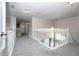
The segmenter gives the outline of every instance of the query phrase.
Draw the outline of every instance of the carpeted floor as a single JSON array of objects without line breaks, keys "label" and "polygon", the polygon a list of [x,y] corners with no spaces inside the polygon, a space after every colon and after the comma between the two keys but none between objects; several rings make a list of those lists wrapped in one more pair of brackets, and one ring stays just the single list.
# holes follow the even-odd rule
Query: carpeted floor
[{"label": "carpeted floor", "polygon": [[73,44],[68,44],[59,48],[52,50],[51,50],[44,46],[39,43],[31,38],[27,36],[21,36],[23,37],[18,37],[16,40],[14,49],[12,55],[13,56],[79,56],[79,45]]}]

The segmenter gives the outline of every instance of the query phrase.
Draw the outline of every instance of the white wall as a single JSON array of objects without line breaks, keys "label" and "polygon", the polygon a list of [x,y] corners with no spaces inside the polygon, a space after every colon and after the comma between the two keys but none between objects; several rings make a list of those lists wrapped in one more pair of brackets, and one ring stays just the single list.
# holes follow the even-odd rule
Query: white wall
[{"label": "white wall", "polygon": [[6,18],[7,20],[6,25],[7,23],[7,47],[8,55],[11,55],[14,47],[16,36],[16,17],[11,16]]},{"label": "white wall", "polygon": [[44,28],[52,28],[50,27],[54,26],[54,24],[52,20],[47,20],[34,17],[32,19],[32,35],[33,39],[35,36],[35,32],[33,32],[37,29]]},{"label": "white wall", "polygon": [[10,20],[11,17],[10,6],[8,2],[6,2],[6,28],[8,29],[11,27],[10,23],[11,25],[11,18]]},{"label": "white wall", "polygon": [[16,30],[16,17],[11,16],[7,16],[9,17],[6,17],[6,24],[7,30],[14,29]]},{"label": "white wall", "polygon": [[75,17],[69,18],[56,20],[54,21],[55,25],[55,27],[60,28],[64,28],[69,27],[69,31],[70,35],[72,38],[72,39],[74,42],[75,43],[79,42],[78,33],[78,17],[77,16]]},{"label": "white wall", "polygon": [[10,9],[10,5],[7,1],[6,4],[6,16],[12,16],[11,13]]}]

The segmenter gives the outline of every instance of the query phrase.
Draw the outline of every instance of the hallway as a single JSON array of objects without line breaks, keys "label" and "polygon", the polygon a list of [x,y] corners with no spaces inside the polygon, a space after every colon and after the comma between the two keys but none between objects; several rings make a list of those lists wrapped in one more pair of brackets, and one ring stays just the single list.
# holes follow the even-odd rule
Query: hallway
[{"label": "hallway", "polygon": [[18,37],[16,40],[14,49],[12,55],[13,56],[76,56],[74,55],[78,56],[79,54],[79,45],[69,44],[67,45],[54,50],[51,50],[46,47],[42,45],[36,41],[32,39],[27,36],[21,36],[23,37]]}]

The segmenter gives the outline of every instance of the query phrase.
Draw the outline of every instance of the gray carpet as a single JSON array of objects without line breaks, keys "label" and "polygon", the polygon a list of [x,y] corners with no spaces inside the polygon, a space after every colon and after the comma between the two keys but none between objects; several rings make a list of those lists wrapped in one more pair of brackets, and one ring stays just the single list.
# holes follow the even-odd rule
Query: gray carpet
[{"label": "gray carpet", "polygon": [[13,56],[79,56],[79,45],[73,44],[68,44],[59,48],[52,50],[51,50],[44,46],[39,43],[31,38],[27,36],[21,36],[23,37],[18,37],[16,40],[14,49],[12,55]]}]

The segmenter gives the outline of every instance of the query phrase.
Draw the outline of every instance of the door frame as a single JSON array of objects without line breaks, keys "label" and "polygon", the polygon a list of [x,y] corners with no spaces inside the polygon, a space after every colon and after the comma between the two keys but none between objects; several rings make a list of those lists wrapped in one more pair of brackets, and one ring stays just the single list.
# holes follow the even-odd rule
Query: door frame
[{"label": "door frame", "polygon": [[2,14],[2,20],[1,18],[2,22],[2,25],[1,23],[2,27],[0,28],[2,28],[0,36],[1,36],[2,43],[1,47],[2,45],[0,54],[2,55],[6,55],[7,51],[6,50],[6,45],[7,47],[6,42],[7,44],[6,37],[7,39],[6,33],[7,35],[6,30],[6,2],[2,1],[1,2]]},{"label": "door frame", "polygon": [[2,27],[4,28],[2,30],[5,34],[6,32],[6,2],[2,2],[3,14],[3,21],[2,25],[3,23]]}]

